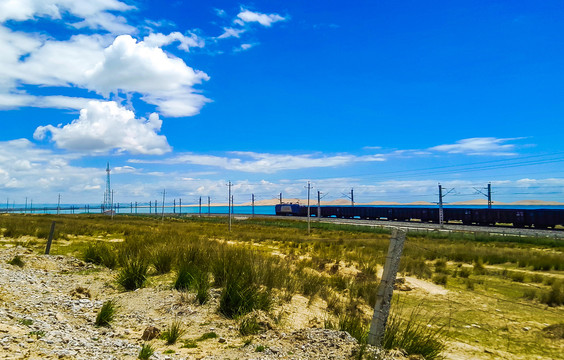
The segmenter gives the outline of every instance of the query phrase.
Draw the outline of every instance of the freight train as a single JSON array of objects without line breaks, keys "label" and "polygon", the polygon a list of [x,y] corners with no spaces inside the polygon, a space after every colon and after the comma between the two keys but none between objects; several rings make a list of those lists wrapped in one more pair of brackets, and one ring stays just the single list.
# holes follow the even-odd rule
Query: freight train
[{"label": "freight train", "polygon": [[[454,222],[470,225],[474,224],[483,226],[501,224],[511,224],[515,227],[533,227],[541,229],[554,228],[558,225],[564,226],[564,209],[526,209],[476,208],[459,208],[443,207],[443,223]],[[319,211],[321,217],[347,218],[351,219],[355,218],[373,220],[383,220],[406,221],[418,220],[422,222],[439,222],[439,209],[435,207],[386,207],[364,206],[319,206],[310,206],[310,216],[317,216]],[[277,204],[275,208],[276,215],[291,216],[307,216],[307,206],[296,204]]]}]

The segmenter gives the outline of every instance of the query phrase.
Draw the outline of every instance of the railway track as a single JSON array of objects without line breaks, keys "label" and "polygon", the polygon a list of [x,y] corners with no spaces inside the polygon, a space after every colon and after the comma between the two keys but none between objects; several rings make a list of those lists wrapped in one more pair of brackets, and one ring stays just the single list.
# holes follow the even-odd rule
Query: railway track
[{"label": "railway track", "polygon": [[[409,231],[448,233],[446,232],[459,232],[479,234],[488,234],[502,236],[542,237],[547,238],[564,239],[564,229],[546,229],[524,228],[516,228],[509,226],[483,226],[475,225],[449,224],[443,224],[442,228],[439,224],[403,221],[379,220],[346,219],[340,218],[318,218],[312,217],[310,221],[337,224],[378,227],[381,228],[400,228]],[[308,218],[285,216],[271,216],[276,218],[288,220],[289,219],[305,221]]]}]

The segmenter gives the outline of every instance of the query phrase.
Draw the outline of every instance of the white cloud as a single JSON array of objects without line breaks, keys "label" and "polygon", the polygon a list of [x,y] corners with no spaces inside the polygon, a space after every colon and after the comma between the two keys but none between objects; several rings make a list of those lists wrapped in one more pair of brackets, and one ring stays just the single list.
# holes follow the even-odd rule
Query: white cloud
[{"label": "white cloud", "polygon": [[156,134],[161,129],[162,122],[156,113],[151,114],[148,119],[137,119],[132,111],[119,106],[113,101],[108,102],[90,101],[87,107],[80,111],[80,117],[69,124],[62,127],[55,127],[51,125],[37,127],[33,138],[40,140],[44,139],[47,133],[51,133],[51,138],[55,143],[57,147],[80,152],[105,152],[115,149],[119,152],[126,151],[135,154],[163,154],[171,150],[165,136]]},{"label": "white cloud", "polygon": [[225,169],[253,173],[273,173],[286,170],[293,170],[309,168],[332,167],[341,166],[355,162],[385,161],[385,157],[380,154],[364,156],[345,155],[325,156],[320,156],[316,154],[293,155],[246,152],[234,152],[229,153],[235,157],[223,157],[211,155],[189,154],[183,154],[173,158],[162,160],[139,160],[133,159],[128,161],[134,163],[141,163],[188,164],[217,167]]},{"label": "white cloud", "polygon": [[521,139],[523,138],[506,138],[484,137],[479,137],[477,138],[471,138],[459,140],[452,144],[439,145],[430,148],[427,150],[457,154],[480,155],[489,155],[502,156],[517,155],[514,151],[516,145],[512,144],[506,144],[507,142]]},{"label": "white cloud", "polygon": [[85,20],[75,24],[78,27],[89,27],[95,29],[99,28],[118,33],[129,33],[136,29],[126,24],[125,18],[114,15],[108,11],[127,11],[133,9],[133,7],[123,2],[115,0],[90,0],[86,1],[66,0],[4,0],[0,2],[0,23],[9,20],[23,21],[43,17],[47,17],[53,19],[62,19],[64,15],[69,14]]},{"label": "white cloud", "polygon": [[[53,196],[58,191],[72,191],[79,188],[82,195],[85,188],[89,187],[94,188],[103,182],[103,168],[97,169],[101,177],[95,177],[96,169],[75,167],[69,162],[77,157],[73,155],[61,155],[48,150],[38,148],[26,139],[18,139],[0,143],[0,190],[9,190],[10,197],[20,196],[43,197],[45,202],[45,194],[51,191]],[[54,202],[55,198],[50,200]]]},{"label": "white cloud", "polygon": [[138,42],[129,35],[124,35],[116,38],[112,45],[104,50],[104,58],[90,70],[86,72],[88,88],[93,89],[106,96],[119,90],[126,92],[137,92],[143,94],[143,100],[157,106],[164,115],[173,116],[189,116],[197,114],[199,110],[208,100],[203,96],[194,92],[193,86],[209,79],[208,75],[201,71],[195,70],[185,64],[183,60],[169,57],[162,49],[148,46],[142,42]]},{"label": "white cloud", "polygon": [[235,20],[236,23],[241,25],[241,22],[246,23],[253,22],[257,22],[264,26],[269,27],[276,22],[283,21],[287,19],[277,14],[264,14],[256,12],[253,12],[249,10],[242,8],[240,13],[236,16],[241,20]]},{"label": "white cloud", "polygon": [[225,27],[223,28],[224,32],[219,36],[218,35],[218,39],[230,38],[231,37],[239,38],[241,34],[245,32],[247,30],[243,29],[239,29],[231,28],[232,27],[226,28]]},{"label": "white cloud", "polygon": [[250,49],[256,45],[258,44],[253,44],[245,43],[243,44],[242,44],[238,47],[233,50],[236,52],[240,52],[245,51]]},{"label": "white cloud", "polygon": [[190,48],[195,47],[201,48],[205,46],[205,41],[197,36],[196,34],[190,34],[190,36],[186,36],[178,32],[173,32],[168,35],[165,35],[161,33],[152,33],[144,38],[143,41],[144,44],[151,47],[160,47],[168,45],[176,41],[180,43],[178,47],[180,49],[188,52]]}]

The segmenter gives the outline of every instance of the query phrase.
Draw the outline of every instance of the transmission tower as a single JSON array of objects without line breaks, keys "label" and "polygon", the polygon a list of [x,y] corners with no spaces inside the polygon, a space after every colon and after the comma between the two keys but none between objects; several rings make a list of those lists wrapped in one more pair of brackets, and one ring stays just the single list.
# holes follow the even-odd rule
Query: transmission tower
[{"label": "transmission tower", "polygon": [[107,162],[106,175],[107,173],[106,180],[106,190],[104,196],[104,208],[107,210],[111,210],[112,204],[111,188],[110,183],[110,169],[109,162]]}]

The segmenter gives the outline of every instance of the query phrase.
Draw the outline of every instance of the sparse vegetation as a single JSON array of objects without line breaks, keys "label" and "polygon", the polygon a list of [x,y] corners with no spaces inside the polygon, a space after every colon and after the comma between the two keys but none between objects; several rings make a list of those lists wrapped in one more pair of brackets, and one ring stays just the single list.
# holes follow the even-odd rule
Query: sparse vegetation
[{"label": "sparse vegetation", "polygon": [[400,305],[398,310],[397,305],[394,311],[389,317],[383,341],[383,347],[387,349],[393,349],[397,348],[404,349],[410,355],[420,355],[429,360],[440,358],[440,354],[445,346],[444,340],[445,336],[444,327],[438,324],[435,317],[428,318],[422,314],[422,306],[415,307],[411,312],[405,314]]},{"label": "sparse vegetation", "polygon": [[[166,219],[163,223],[148,216],[115,216],[114,221],[96,214],[58,217],[56,238],[73,239],[66,248],[56,245],[51,253],[75,254],[90,262],[116,269],[118,283],[125,291],[145,286],[160,286],[167,282],[201,304],[205,304],[211,295],[220,293],[218,311],[228,318],[237,318],[241,335],[257,333],[257,319],[244,320],[256,309],[277,309],[284,302],[298,299],[297,294],[305,296],[310,303],[328,309],[328,326],[345,329],[359,339],[363,338],[369,316],[366,312],[374,305],[379,272],[384,264],[390,233],[381,229],[313,223],[311,236],[307,235],[304,222],[267,219],[251,219],[233,222],[233,230],[229,234],[223,218]],[[421,308],[443,309],[431,323],[426,313],[422,318],[425,328],[440,329],[457,341],[491,349],[502,348],[510,355],[517,354],[522,357],[557,357],[558,351],[549,340],[538,346],[529,346],[533,341],[533,331],[515,333],[512,326],[503,321],[507,318],[524,320],[544,318],[546,323],[557,323],[561,314],[562,290],[561,272],[564,261],[564,241],[556,239],[539,239],[520,237],[500,237],[478,234],[431,233],[409,235],[400,264],[400,271],[406,276],[412,276],[448,285],[449,298],[428,296]],[[14,238],[13,243],[41,251],[43,244],[27,239],[17,240],[17,236],[38,234],[49,226],[52,216],[10,216],[0,217],[0,227]],[[422,296],[423,291],[409,291],[410,296],[400,329],[409,325],[409,311]],[[484,312],[465,303],[470,291],[473,299],[483,305]],[[185,340],[183,346],[196,346],[196,340]],[[107,274],[106,270],[96,267],[100,274]],[[85,241],[75,235],[92,237]],[[154,276],[171,272],[175,274]]]},{"label": "sparse vegetation", "polygon": [[144,286],[146,279],[147,281],[148,266],[144,259],[137,257],[133,257],[126,259],[124,264],[120,270],[117,279],[116,278],[117,283],[125,289],[130,291],[135,290]]},{"label": "sparse vegetation", "polygon": [[144,360],[148,360],[154,353],[154,349],[151,344],[143,344],[139,353],[138,358],[139,359]]},{"label": "sparse vegetation", "polygon": [[22,268],[24,267],[25,263],[20,255],[15,255],[9,262],[8,260],[8,264]]},{"label": "sparse vegetation", "polygon": [[213,332],[207,332],[203,334],[198,338],[197,337],[196,341],[204,341],[210,339],[214,339],[218,337],[217,333]]},{"label": "sparse vegetation", "polygon": [[185,330],[180,320],[174,320],[169,326],[161,335],[161,339],[165,340],[167,345],[172,345],[176,343],[185,332]]},{"label": "sparse vegetation", "polygon": [[117,311],[117,302],[114,300],[109,300],[104,302],[96,317],[95,324],[97,326],[109,326],[114,319]]}]

